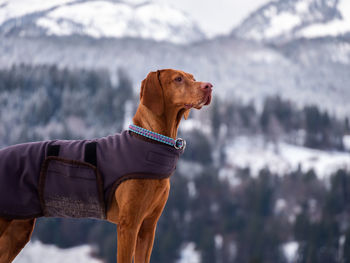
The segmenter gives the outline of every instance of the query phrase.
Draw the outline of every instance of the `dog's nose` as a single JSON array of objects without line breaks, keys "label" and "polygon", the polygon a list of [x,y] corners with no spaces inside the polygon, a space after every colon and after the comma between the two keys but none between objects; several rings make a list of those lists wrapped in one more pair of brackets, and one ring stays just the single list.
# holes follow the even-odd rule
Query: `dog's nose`
[{"label": "dog's nose", "polygon": [[204,90],[208,90],[212,88],[213,86],[211,83],[207,82],[202,82],[200,86],[200,88]]}]

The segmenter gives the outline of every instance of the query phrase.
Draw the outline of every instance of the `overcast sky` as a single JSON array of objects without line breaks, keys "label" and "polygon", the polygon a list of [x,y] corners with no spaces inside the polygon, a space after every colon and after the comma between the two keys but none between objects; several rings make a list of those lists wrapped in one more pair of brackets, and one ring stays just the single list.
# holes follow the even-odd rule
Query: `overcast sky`
[{"label": "overcast sky", "polygon": [[210,36],[221,34],[225,34],[231,31],[231,29],[250,13],[258,8],[262,5],[270,1],[271,0],[156,0],[159,2],[167,2],[175,7],[184,11],[191,15],[206,33]]}]

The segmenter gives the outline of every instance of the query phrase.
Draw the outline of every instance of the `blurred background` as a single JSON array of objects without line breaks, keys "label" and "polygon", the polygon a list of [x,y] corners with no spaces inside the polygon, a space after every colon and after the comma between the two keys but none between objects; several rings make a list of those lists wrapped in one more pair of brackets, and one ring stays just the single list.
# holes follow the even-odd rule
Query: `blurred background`
[{"label": "blurred background", "polygon": [[[295,0],[205,1],[169,0],[165,1],[119,0],[0,0],[0,147],[23,142],[52,139],[74,139],[99,137],[119,132],[129,124],[138,104],[139,84],[149,71],[165,68],[181,69],[194,74],[197,80],[208,81],[214,84],[214,100],[210,106],[200,111],[191,111],[190,119],[180,124],[180,137],[187,139],[188,146],[172,179],[172,189],[166,208],[159,222],[152,257],[153,263],[229,263],[350,262],[350,0]],[[110,223],[94,220],[46,219],[38,219],[32,240],[14,262],[116,262],[116,227]]]}]

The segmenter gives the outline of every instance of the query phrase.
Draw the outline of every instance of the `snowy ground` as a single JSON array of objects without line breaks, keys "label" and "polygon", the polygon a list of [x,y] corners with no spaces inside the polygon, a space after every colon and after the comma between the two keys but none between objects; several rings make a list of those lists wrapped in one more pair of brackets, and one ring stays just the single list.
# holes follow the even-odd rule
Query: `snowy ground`
[{"label": "snowy ground", "polygon": [[[28,244],[22,251],[14,261],[14,263],[61,263],[61,262],[68,263],[77,263],[81,262],[88,263],[102,263],[103,261],[98,260],[91,257],[90,255],[93,251],[92,247],[88,245],[85,245],[68,249],[60,249],[53,245],[47,245],[43,244],[39,241],[33,241]],[[184,244],[180,253],[180,257],[176,263],[201,263],[201,254],[197,251],[194,242],[189,242],[191,243]]]},{"label": "snowy ground", "polygon": [[[59,263],[63,262],[68,263],[75,263],[79,262],[90,263],[102,263],[103,261],[94,258],[90,255],[93,253],[93,247],[88,245],[84,245],[67,249],[61,249],[53,245],[46,245],[37,240],[29,242],[26,246],[14,261],[14,263]],[[201,258],[200,253],[195,249],[195,245],[193,242],[184,245],[180,253],[180,257],[177,263],[201,263]]]},{"label": "snowy ground", "polygon": [[47,245],[43,244],[39,241],[30,241],[14,261],[14,263],[48,263],[46,262],[55,263],[59,263],[63,262],[68,263],[75,263],[79,262],[90,263],[101,263],[103,261],[92,258],[91,253],[93,252],[93,248],[88,245],[84,245],[67,249],[61,249],[53,245]]}]

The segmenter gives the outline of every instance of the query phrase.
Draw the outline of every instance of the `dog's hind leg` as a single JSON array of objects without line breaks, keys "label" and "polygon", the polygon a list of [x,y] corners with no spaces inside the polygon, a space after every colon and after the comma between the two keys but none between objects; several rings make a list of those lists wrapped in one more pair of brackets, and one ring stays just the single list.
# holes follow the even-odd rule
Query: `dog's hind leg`
[{"label": "dog's hind leg", "polygon": [[12,220],[11,220],[0,218],[0,238],[10,224]]},{"label": "dog's hind leg", "polygon": [[11,263],[27,243],[30,239],[33,229],[34,229],[35,219],[26,219],[24,220],[12,220],[3,233],[0,238],[0,263]]}]

